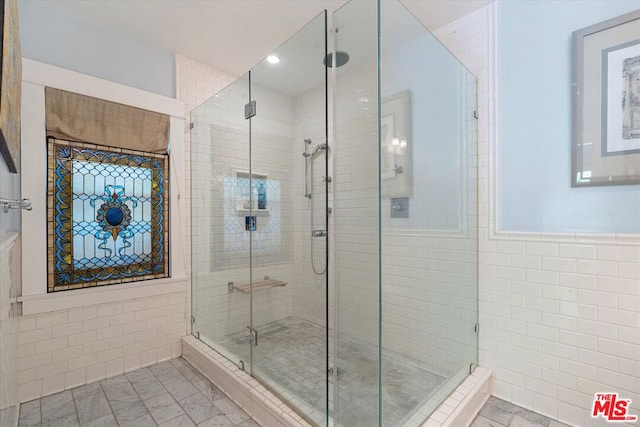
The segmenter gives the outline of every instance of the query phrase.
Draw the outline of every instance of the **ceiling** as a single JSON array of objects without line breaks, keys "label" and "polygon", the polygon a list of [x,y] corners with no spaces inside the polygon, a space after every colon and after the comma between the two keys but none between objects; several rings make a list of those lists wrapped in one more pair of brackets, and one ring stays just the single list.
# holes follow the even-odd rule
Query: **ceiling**
[{"label": "ceiling", "polygon": [[[22,0],[37,3],[44,7],[56,10],[106,30],[178,53],[209,64],[237,75],[244,73],[286,40],[324,9],[328,10],[331,20],[331,12],[345,4],[347,0]],[[406,7],[430,29],[436,29],[487,4],[493,0],[402,0]]]}]

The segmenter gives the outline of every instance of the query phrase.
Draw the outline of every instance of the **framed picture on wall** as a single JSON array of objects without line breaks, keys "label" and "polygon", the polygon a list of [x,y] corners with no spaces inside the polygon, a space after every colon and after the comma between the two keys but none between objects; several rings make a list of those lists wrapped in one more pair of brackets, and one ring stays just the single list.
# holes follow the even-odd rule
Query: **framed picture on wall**
[{"label": "framed picture on wall", "polygon": [[573,103],[572,144],[572,187],[601,185],[640,184],[640,10],[632,12],[573,32]]}]

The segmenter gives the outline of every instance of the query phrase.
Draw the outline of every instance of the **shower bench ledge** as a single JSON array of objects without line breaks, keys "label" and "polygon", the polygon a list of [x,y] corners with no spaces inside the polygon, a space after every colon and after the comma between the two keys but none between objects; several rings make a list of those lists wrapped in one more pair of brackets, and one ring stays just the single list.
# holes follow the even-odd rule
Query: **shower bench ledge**
[{"label": "shower bench ledge", "polygon": [[[276,287],[282,287],[287,285],[287,283],[281,280],[275,279],[267,279],[253,282],[253,288],[252,286],[253,291],[271,288]],[[233,285],[233,288],[245,293],[251,293],[251,283],[243,283],[241,284]]]}]

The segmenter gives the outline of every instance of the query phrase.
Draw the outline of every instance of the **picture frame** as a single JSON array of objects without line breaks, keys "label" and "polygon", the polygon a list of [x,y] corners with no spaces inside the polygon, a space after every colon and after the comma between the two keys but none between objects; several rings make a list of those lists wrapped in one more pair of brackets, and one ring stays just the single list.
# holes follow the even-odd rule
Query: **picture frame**
[{"label": "picture frame", "polygon": [[573,56],[572,107],[572,187],[636,184],[640,184],[640,9],[626,14],[573,32],[572,37]]},{"label": "picture frame", "polygon": [[20,137],[20,131],[21,127],[20,112],[22,76],[22,61],[19,36],[17,0],[0,0],[0,44],[2,48],[0,62],[0,153],[4,159],[10,172],[19,173]]},{"label": "picture frame", "polygon": [[381,196],[386,197],[412,197],[412,166],[411,109],[411,97],[409,89],[386,97],[381,100],[380,115],[381,120],[380,135],[380,150]]}]

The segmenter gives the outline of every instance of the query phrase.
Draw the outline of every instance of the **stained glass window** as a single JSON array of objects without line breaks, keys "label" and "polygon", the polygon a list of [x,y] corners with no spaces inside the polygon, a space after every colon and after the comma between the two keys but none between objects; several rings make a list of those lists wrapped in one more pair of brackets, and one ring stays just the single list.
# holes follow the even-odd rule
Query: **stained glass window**
[{"label": "stained glass window", "polygon": [[48,287],[49,292],[168,277],[168,164],[166,155],[125,150],[49,138],[48,147],[48,242],[49,254]]}]

